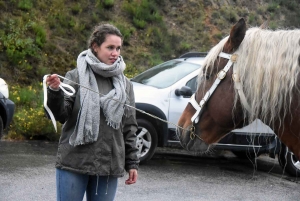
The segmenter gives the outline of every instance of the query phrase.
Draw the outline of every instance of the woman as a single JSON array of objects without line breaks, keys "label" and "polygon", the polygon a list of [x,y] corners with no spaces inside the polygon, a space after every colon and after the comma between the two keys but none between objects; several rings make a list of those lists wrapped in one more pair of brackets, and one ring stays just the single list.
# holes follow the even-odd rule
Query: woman
[{"label": "woman", "polygon": [[[124,182],[127,184],[134,184],[137,180],[138,175],[137,171],[139,162],[138,153],[136,146],[136,135],[137,125],[135,115],[135,110],[128,107],[124,104],[134,106],[134,95],[132,85],[124,75],[125,64],[120,54],[122,42],[122,35],[117,28],[109,24],[104,24],[96,27],[90,37],[88,44],[88,49],[79,54],[77,61],[77,68],[66,73],[66,78],[73,81],[63,81],[75,88],[76,93],[70,97],[63,94],[62,90],[59,88],[60,80],[56,74],[49,76],[46,81],[48,85],[48,99],[47,104],[57,120],[63,123],[62,132],[59,142],[57,157],[56,168],[57,201],[82,201],[85,193],[88,201],[109,200],[114,200],[117,187],[118,177],[124,176],[124,168],[129,174],[129,178]],[[79,83],[83,88],[74,83]]]}]

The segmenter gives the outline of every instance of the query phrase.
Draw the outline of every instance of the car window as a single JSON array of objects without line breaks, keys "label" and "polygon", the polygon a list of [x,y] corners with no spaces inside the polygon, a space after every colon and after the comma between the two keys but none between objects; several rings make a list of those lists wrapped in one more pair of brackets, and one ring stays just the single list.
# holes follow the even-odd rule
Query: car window
[{"label": "car window", "polygon": [[198,76],[197,76],[193,78],[187,82],[186,86],[190,87],[193,93],[195,93],[197,88],[197,82],[198,84],[197,80]]},{"label": "car window", "polygon": [[200,65],[183,61],[173,60],[166,62],[151,68],[144,72],[131,79],[131,81],[158,88],[165,88],[170,86],[187,75],[196,70],[199,69]]}]

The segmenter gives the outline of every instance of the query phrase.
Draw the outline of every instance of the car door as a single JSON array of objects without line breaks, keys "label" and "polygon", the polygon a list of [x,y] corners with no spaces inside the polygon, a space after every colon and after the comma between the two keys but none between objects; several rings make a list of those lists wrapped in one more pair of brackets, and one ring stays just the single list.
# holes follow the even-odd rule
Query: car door
[{"label": "car door", "polygon": [[186,86],[190,87],[193,93],[195,93],[197,86],[197,76],[198,72],[199,71],[195,72],[191,75],[188,76],[184,79],[172,86],[170,97],[169,107],[168,118],[169,122],[172,122],[173,124],[169,124],[169,128],[174,128],[177,126],[173,125],[174,124],[178,125],[177,124],[177,123],[183,111],[187,105],[190,99],[190,97],[177,96],[175,93],[176,88],[177,89],[180,89],[181,87]]}]

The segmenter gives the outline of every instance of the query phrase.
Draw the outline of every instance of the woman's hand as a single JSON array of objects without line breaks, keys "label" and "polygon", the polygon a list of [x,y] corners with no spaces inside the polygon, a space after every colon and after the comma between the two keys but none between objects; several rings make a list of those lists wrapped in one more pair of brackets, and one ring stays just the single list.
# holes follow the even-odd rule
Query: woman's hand
[{"label": "woman's hand", "polygon": [[49,75],[46,79],[46,82],[49,87],[54,90],[57,90],[58,89],[61,82],[58,76],[56,75],[58,74],[51,74],[53,75]]},{"label": "woman's hand", "polygon": [[125,182],[126,185],[130,185],[136,183],[138,176],[137,170],[135,169],[130,169],[129,172],[129,177]]}]

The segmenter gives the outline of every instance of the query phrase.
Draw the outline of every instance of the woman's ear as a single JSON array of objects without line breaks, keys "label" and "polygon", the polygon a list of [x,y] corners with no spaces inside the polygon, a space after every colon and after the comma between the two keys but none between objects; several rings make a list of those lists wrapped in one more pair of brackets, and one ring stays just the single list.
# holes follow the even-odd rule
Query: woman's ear
[{"label": "woman's ear", "polygon": [[92,46],[92,52],[97,53],[97,49],[98,45],[95,43],[93,43]]}]

